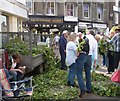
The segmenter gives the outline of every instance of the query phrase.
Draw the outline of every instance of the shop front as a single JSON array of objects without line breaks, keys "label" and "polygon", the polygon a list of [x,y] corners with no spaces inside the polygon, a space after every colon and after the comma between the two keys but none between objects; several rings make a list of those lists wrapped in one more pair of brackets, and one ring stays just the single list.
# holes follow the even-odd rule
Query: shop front
[{"label": "shop front", "polygon": [[74,31],[74,28],[77,23],[76,22],[66,21],[64,20],[64,16],[53,16],[37,15],[29,15],[29,21],[23,23],[23,27],[25,28],[29,28],[33,33],[35,35],[38,37],[40,37],[40,41],[46,41],[44,40],[48,37],[46,36],[54,37],[54,32],[56,32],[57,30],[58,34],[62,34],[63,30]]},{"label": "shop front", "polygon": [[95,31],[95,33],[103,34],[106,33],[108,23],[107,25],[107,23],[99,22],[85,21],[79,21],[78,26],[78,31],[81,32],[85,32],[86,29],[91,29]]}]

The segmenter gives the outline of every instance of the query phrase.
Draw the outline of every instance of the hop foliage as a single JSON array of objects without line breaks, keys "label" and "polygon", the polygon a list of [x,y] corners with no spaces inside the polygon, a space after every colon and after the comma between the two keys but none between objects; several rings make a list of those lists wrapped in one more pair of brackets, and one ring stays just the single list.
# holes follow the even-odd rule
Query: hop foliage
[{"label": "hop foliage", "polygon": [[81,52],[85,43],[85,40],[83,39],[79,39],[79,43],[77,49],[78,52]]},{"label": "hop foliage", "polygon": [[28,55],[29,53],[29,46],[27,42],[25,42],[18,38],[14,38],[16,39],[11,39],[8,44],[7,42],[4,46],[4,48],[6,48],[8,50],[9,54],[12,54],[16,52],[21,54],[24,55]]},{"label": "hop foliage", "polygon": [[110,43],[105,40],[106,39],[101,39],[99,42],[99,52],[101,55],[105,53],[110,49],[113,49],[113,45],[109,44]]}]

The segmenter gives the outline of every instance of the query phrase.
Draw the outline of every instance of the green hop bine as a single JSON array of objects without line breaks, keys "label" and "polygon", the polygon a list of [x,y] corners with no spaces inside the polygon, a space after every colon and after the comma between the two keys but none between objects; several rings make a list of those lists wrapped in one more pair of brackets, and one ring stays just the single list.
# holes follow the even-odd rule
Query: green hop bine
[{"label": "green hop bine", "polygon": [[79,44],[77,46],[77,51],[80,52],[82,51],[83,47],[84,43],[85,45],[85,40],[83,39],[79,39]]}]

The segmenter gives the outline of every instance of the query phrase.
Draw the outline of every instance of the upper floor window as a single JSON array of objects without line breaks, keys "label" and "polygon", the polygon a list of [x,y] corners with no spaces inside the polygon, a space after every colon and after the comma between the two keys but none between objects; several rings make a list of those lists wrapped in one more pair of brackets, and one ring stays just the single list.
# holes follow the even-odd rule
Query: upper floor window
[{"label": "upper floor window", "polygon": [[32,0],[26,0],[26,5],[29,9],[29,14],[32,14],[33,13],[32,10],[33,9]]},{"label": "upper floor window", "polygon": [[55,12],[55,2],[47,2],[47,14],[53,14],[54,16]]},{"label": "upper floor window", "polygon": [[101,5],[99,5],[97,9],[97,16],[98,20],[102,20],[103,16],[103,6]]},{"label": "upper floor window", "polygon": [[0,15],[1,21],[0,20],[1,28],[2,33],[3,32],[7,32],[8,30],[8,26],[9,28],[8,23],[8,16],[4,15]]},{"label": "upper floor window", "polygon": [[90,16],[90,4],[87,4],[87,3],[83,5],[83,17],[85,18],[89,18]]},{"label": "upper floor window", "polygon": [[66,15],[69,16],[75,16],[75,5],[72,3],[67,3],[66,8]]}]

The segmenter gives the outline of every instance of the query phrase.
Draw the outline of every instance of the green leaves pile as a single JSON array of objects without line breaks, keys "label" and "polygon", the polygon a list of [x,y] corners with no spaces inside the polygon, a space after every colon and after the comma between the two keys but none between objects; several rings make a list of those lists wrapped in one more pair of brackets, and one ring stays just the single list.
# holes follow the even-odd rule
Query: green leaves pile
[{"label": "green leaves pile", "polygon": [[85,44],[85,40],[83,39],[79,39],[79,43],[77,47],[77,51],[80,52],[81,52],[82,48],[83,50],[83,45]]},{"label": "green leaves pile", "polygon": [[105,53],[110,49],[113,49],[113,45],[109,44],[105,39],[101,39],[99,42],[99,52],[101,55]]},{"label": "green leaves pile", "polygon": [[[4,46],[4,48],[6,48],[8,50],[9,54],[12,54],[16,52],[21,54],[22,55],[29,55],[30,53],[30,46],[27,42],[23,41],[19,38],[14,38],[16,39],[11,39],[8,44],[7,42]],[[45,53],[45,50],[47,50],[47,47],[42,45],[37,46],[33,45],[32,46],[32,55],[35,56],[41,53]]]},{"label": "green leaves pile", "polygon": [[22,54],[23,55],[27,55],[31,52],[29,52],[29,47],[28,43],[20,40],[20,38],[14,38],[16,39],[11,39],[8,44],[7,42],[4,46],[4,48],[6,48],[8,50],[9,54],[12,54],[16,52]]},{"label": "green leaves pile", "polygon": [[120,86],[112,82],[109,77],[108,77],[103,74],[98,74],[94,72],[92,72],[92,89],[94,93],[102,96],[120,96]]},{"label": "green leaves pile", "polygon": [[[53,49],[43,46],[36,46],[38,47],[33,46],[32,51],[33,56],[34,56],[41,53],[44,55],[45,63],[45,67],[48,68],[43,74],[41,74],[34,76],[33,81],[34,85],[38,85],[34,90],[33,95],[33,99],[73,99],[78,98],[79,90],[79,88],[73,88],[66,86],[67,79],[68,73],[67,75],[67,71],[60,70],[60,61],[55,55],[53,51]],[[120,94],[120,87],[114,83],[111,82],[109,77],[107,77],[102,74],[98,74],[94,72],[92,72],[92,89],[95,94],[98,94],[104,96],[119,96]],[[12,40],[7,44],[6,44],[5,48],[7,48],[10,54],[11,53],[18,52],[23,55],[28,55],[29,53],[29,49],[28,44],[18,39],[14,40]],[[80,42],[80,48],[79,46],[78,51],[82,51],[81,50],[84,44],[84,42],[83,40],[81,44]]]},{"label": "green leaves pile", "polygon": [[67,72],[59,69],[60,68],[55,68],[53,69],[52,69],[46,72],[43,73],[45,74],[42,74],[35,76],[33,80],[34,84],[35,84],[39,85],[35,88],[33,95],[33,99],[50,99],[48,100],[53,99],[75,99],[73,98],[78,97],[79,92],[78,94],[79,89],[77,88],[73,88],[66,86],[67,78]]}]

